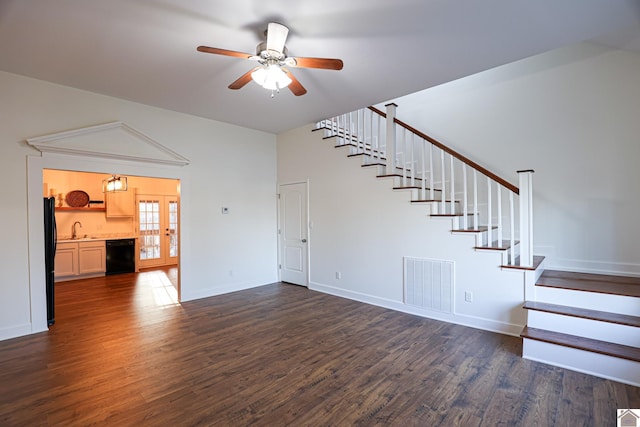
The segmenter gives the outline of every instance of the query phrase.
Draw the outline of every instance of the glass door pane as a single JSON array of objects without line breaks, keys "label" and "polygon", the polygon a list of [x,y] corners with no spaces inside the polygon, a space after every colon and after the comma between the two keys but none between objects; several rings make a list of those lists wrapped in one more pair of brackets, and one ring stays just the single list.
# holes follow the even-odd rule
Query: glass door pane
[{"label": "glass door pane", "polygon": [[168,219],[167,230],[169,237],[169,257],[178,257],[178,203],[174,200],[170,200],[168,204]]},{"label": "glass door pane", "polygon": [[160,234],[160,202],[157,200],[140,200],[139,205],[140,248],[140,260],[160,259],[161,255]]}]

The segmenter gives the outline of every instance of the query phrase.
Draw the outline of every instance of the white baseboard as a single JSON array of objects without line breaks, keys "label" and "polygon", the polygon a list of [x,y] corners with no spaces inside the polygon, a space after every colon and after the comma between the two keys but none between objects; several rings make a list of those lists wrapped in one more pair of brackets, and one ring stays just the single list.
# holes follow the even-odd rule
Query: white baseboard
[{"label": "white baseboard", "polygon": [[34,333],[43,332],[39,330],[33,330],[31,322],[24,324],[0,329],[0,341],[19,337],[27,335]]},{"label": "white baseboard", "polygon": [[512,336],[519,336],[524,325],[512,324],[484,318],[457,314],[440,312],[433,310],[428,310],[407,305],[402,302],[346,290],[339,288],[314,282],[310,282],[309,289],[316,291],[373,305],[418,316],[480,329]]}]

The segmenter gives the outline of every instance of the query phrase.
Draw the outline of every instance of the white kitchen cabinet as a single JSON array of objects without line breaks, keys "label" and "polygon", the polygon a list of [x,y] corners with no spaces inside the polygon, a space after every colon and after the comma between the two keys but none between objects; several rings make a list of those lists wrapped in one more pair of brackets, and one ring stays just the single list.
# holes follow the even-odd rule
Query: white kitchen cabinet
[{"label": "white kitchen cabinet", "polygon": [[106,267],[105,241],[98,241],[94,242],[79,242],[79,275],[95,273],[105,273]]},{"label": "white kitchen cabinet", "polygon": [[79,259],[78,254],[78,243],[58,243],[55,256],[54,264],[55,280],[69,276],[77,276],[79,273],[79,267],[78,263]]},{"label": "white kitchen cabinet", "polygon": [[106,253],[104,240],[73,242],[58,243],[56,251],[54,268],[56,281],[62,281],[104,275],[106,271]]},{"label": "white kitchen cabinet", "polygon": [[119,191],[107,192],[105,193],[106,205],[106,217],[113,218],[134,217],[136,212],[135,204],[136,198],[136,194],[135,189],[130,188],[126,191]]}]

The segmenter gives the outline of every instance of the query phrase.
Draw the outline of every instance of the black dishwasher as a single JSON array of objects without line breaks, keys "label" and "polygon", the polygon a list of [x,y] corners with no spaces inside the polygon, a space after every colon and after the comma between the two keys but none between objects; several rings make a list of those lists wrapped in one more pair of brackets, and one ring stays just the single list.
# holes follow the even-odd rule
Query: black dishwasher
[{"label": "black dishwasher", "polygon": [[106,274],[109,275],[115,274],[135,272],[135,239],[119,239],[115,240],[106,240]]}]

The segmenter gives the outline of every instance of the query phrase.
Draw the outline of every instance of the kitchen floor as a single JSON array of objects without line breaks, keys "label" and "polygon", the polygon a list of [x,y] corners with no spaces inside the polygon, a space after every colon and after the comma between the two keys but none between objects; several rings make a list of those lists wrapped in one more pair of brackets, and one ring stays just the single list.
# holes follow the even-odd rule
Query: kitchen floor
[{"label": "kitchen floor", "polygon": [[[128,273],[56,283],[55,317],[56,321],[54,328],[64,323],[67,317],[88,316],[93,315],[87,312],[87,307],[100,300],[102,305],[118,310],[124,301],[131,305],[130,309],[137,311],[148,311],[153,309],[179,305],[178,300],[177,288],[178,266],[167,266],[151,269],[142,270],[138,273]],[[102,313],[102,315],[108,315],[108,310]]]}]

